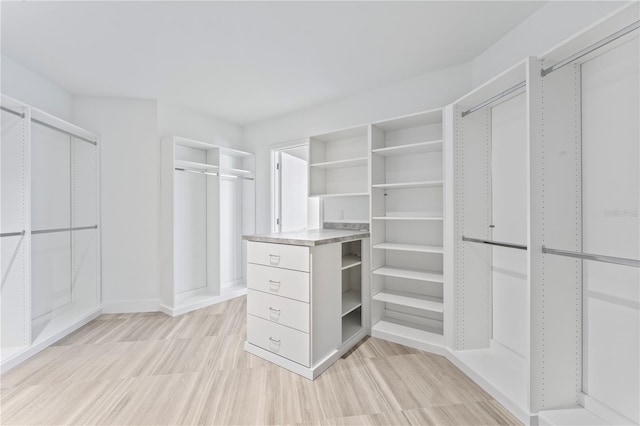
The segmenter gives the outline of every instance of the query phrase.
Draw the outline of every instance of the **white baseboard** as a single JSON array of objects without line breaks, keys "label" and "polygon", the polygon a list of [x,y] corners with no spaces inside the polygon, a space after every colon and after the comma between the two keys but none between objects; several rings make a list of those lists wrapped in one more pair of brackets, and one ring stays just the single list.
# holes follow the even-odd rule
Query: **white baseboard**
[{"label": "white baseboard", "polygon": [[160,312],[160,299],[141,299],[139,300],[107,300],[102,302],[102,309],[104,314],[123,313]]},{"label": "white baseboard", "polygon": [[64,328],[52,335],[44,339],[24,348],[24,350],[17,352],[9,358],[3,361],[0,367],[0,373],[4,373],[19,364],[30,358],[59,340],[77,330],[102,314],[100,307],[79,319],[72,324]]}]

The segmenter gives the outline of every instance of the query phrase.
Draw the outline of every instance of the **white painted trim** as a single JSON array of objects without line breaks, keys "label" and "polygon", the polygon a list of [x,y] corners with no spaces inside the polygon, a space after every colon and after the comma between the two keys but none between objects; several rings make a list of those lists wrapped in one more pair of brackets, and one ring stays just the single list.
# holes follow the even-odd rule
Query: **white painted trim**
[{"label": "white painted trim", "polygon": [[588,394],[580,393],[580,404],[588,411],[612,425],[631,425],[635,424],[633,421],[614,410]]},{"label": "white painted trim", "polygon": [[151,312],[155,312],[160,311],[160,307],[161,299],[156,299],[123,300],[107,300],[102,302],[103,308],[102,307],[103,313],[128,313]]},{"label": "white painted trim", "polygon": [[99,308],[89,313],[71,325],[61,330],[48,338],[29,347],[26,347],[24,351],[17,352],[12,356],[3,361],[0,367],[0,372],[2,374],[40,352],[59,340],[77,330],[99,316],[104,312]]},{"label": "white painted trim", "polygon": [[209,298],[199,300],[196,302],[186,305],[181,305],[174,308],[173,309],[163,304],[159,304],[156,310],[171,316],[177,316],[199,309],[223,302],[235,298],[242,296],[247,294],[247,288],[246,287],[236,290],[230,291],[221,295],[213,295]]}]

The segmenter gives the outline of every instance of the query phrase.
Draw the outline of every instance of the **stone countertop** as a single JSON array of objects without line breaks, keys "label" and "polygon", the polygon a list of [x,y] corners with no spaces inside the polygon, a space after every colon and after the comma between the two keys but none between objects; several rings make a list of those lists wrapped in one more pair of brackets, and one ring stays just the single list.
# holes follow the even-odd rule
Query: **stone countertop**
[{"label": "stone countertop", "polygon": [[335,229],[314,229],[308,230],[278,233],[251,235],[244,235],[243,239],[248,241],[269,243],[293,245],[304,246],[315,246],[334,243],[351,241],[369,237],[370,231],[339,230]]}]

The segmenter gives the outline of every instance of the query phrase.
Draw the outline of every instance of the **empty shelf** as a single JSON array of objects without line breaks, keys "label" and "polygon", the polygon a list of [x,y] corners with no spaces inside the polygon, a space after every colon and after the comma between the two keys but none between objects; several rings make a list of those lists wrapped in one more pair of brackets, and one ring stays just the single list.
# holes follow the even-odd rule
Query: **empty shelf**
[{"label": "empty shelf", "polygon": [[416,221],[442,221],[444,217],[432,216],[379,216],[371,218],[374,220],[395,220]]},{"label": "empty shelf", "polygon": [[313,167],[322,169],[345,168],[349,167],[366,166],[368,163],[368,157],[360,157],[358,158],[332,161],[310,164],[310,167]]},{"label": "empty shelf", "polygon": [[342,341],[345,342],[357,334],[361,329],[362,331],[361,312],[357,310],[343,316],[342,321]]},{"label": "empty shelf", "polygon": [[396,183],[376,184],[372,185],[373,188],[394,189],[424,188],[442,186],[444,181],[440,180],[441,181],[422,181],[416,182]]},{"label": "empty shelf", "polygon": [[356,290],[348,290],[342,294],[342,315],[343,317],[356,309],[362,305],[360,291]]},{"label": "empty shelf", "polygon": [[444,312],[442,298],[431,297],[427,296],[410,293],[397,292],[386,290],[384,290],[373,296],[373,300],[388,303],[435,312],[440,313]]},{"label": "empty shelf", "polygon": [[253,173],[250,171],[241,169],[229,168],[221,168],[221,173],[237,175],[250,175]]},{"label": "empty shelf", "polygon": [[213,170],[218,169],[218,166],[209,164],[190,161],[184,160],[175,160],[175,167],[190,169],[207,170]]},{"label": "empty shelf", "polygon": [[539,424],[542,425],[589,426],[602,426],[611,424],[582,407],[576,407],[572,408],[543,411],[539,411]]},{"label": "empty shelf", "polygon": [[419,252],[424,253],[432,253],[443,254],[443,246],[423,245],[410,244],[392,243],[380,243],[378,244],[374,244],[371,248],[377,249],[381,249],[397,251]]},{"label": "empty shelf", "polygon": [[371,150],[374,153],[386,157],[417,154],[429,152],[442,151],[443,144],[443,140],[438,140],[434,141],[431,141],[401,145]]},{"label": "empty shelf", "polygon": [[321,193],[311,194],[308,196],[313,197],[346,197],[365,196],[369,196],[369,192],[360,192],[358,193]]},{"label": "empty shelf", "polygon": [[355,255],[346,255],[342,256],[342,270],[344,270],[361,264],[362,263],[361,258]]},{"label": "empty shelf", "polygon": [[443,274],[439,272],[430,272],[419,270],[404,268],[390,267],[384,266],[373,271],[373,274],[377,275],[401,278],[423,281],[440,283],[444,283]]},{"label": "empty shelf", "polygon": [[444,346],[444,340],[441,330],[431,329],[415,324],[403,321],[387,318],[383,318],[372,327],[372,335],[375,337],[388,338],[392,336],[405,340],[439,346]]}]

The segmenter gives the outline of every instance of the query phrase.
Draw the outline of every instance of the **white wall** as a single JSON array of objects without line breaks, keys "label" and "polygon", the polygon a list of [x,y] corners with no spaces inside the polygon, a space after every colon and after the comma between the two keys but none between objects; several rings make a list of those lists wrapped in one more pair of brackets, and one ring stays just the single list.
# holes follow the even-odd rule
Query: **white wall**
[{"label": "white wall", "polygon": [[171,135],[175,135],[198,140],[224,146],[240,148],[242,137],[242,130],[239,126],[223,121],[211,116],[178,107],[159,101],[158,104],[158,133],[160,138]]},{"label": "white wall", "polygon": [[471,89],[470,66],[466,64],[459,66],[423,75],[391,84],[329,103],[289,114],[281,117],[247,126],[244,132],[244,149],[256,153],[256,233],[270,232],[270,186],[269,155],[271,145],[285,141],[298,139],[334,130],[443,106]]},{"label": "white wall", "polygon": [[99,134],[101,138],[102,172],[102,237],[103,305],[105,312],[117,312],[157,310],[159,299],[160,284],[158,267],[159,175],[159,149],[157,123],[157,102],[150,100],[77,96],[73,100],[73,122]]},{"label": "white wall", "polygon": [[615,1],[550,1],[509,32],[472,61],[472,84],[476,87],[528,56],[537,56],[554,47],[584,28],[599,20],[626,3]]},{"label": "white wall", "polygon": [[6,95],[45,111],[68,121],[71,119],[72,111],[72,95],[65,90],[6,56],[2,54],[0,67],[1,71],[0,76],[2,93]]}]

